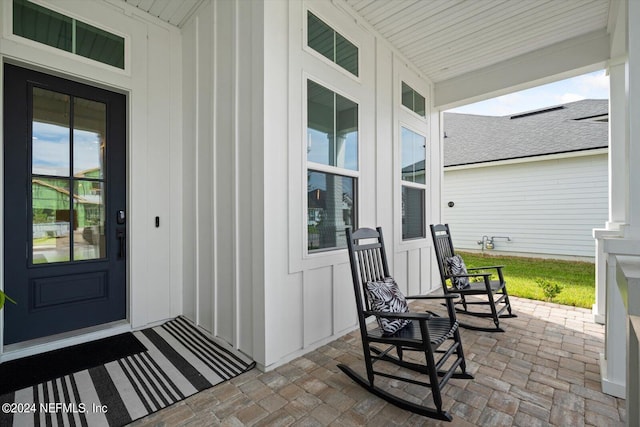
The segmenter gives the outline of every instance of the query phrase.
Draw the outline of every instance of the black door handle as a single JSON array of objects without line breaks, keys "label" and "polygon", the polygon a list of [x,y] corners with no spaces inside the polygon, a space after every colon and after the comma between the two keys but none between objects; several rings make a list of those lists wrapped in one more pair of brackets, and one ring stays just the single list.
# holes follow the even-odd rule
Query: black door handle
[{"label": "black door handle", "polygon": [[125,258],[126,238],[126,233],[124,229],[117,229],[116,232],[116,238],[118,239],[119,243],[118,259],[122,259]]}]

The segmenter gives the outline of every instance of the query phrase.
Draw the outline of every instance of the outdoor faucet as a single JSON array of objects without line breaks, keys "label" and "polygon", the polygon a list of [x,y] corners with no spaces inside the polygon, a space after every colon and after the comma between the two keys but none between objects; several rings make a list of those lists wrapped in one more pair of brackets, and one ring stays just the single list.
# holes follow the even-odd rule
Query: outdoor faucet
[{"label": "outdoor faucet", "polygon": [[[477,244],[482,246],[481,247],[482,252],[483,252],[485,248],[490,249],[492,249],[493,245],[492,241],[491,241],[487,235],[483,235],[481,240],[477,241]],[[490,246],[492,247],[487,247],[488,244],[492,245]]]}]

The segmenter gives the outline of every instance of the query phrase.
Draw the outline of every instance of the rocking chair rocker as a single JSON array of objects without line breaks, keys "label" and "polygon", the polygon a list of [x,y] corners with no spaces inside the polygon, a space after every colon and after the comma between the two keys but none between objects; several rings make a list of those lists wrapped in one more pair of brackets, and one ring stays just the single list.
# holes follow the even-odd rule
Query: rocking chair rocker
[{"label": "rocking chair rocker", "polygon": [[[390,277],[381,229],[362,228],[355,231],[346,228],[347,242],[366,370],[366,379],[344,364],[337,365],[341,370],[357,383],[380,398],[403,409],[422,415],[451,422],[451,415],[443,410],[441,391],[451,377],[473,379],[466,369],[466,364],[452,300],[456,295],[434,296],[409,296],[405,299],[444,299],[448,308],[448,317],[440,317],[432,313],[416,313],[403,310],[374,311],[374,306],[378,308],[372,286],[385,286],[391,282],[396,286]],[[375,381],[379,376],[425,387],[425,397],[430,389],[435,408],[405,400],[378,386]],[[374,369],[374,364],[381,361],[388,362],[401,367],[408,375],[402,376]],[[391,323],[404,321],[407,325],[394,332],[384,331],[382,318]],[[403,359],[404,351],[421,352],[425,361],[415,358],[411,361]],[[367,325],[367,320],[374,315],[380,326]],[[397,288],[390,293],[396,296],[398,292]],[[390,354],[395,349],[397,357]],[[375,344],[383,345],[379,349]]]},{"label": "rocking chair rocker", "polygon": [[[430,225],[444,295],[460,295],[460,301],[456,301],[455,305],[461,304],[463,308],[456,307],[457,312],[479,317],[491,318],[496,328],[487,328],[460,323],[460,326],[468,329],[495,332],[504,332],[499,323],[499,318],[517,317],[512,311],[502,270],[503,266],[490,266],[471,268],[466,269],[470,274],[465,271],[461,273],[452,271],[452,259],[456,257],[448,224]],[[471,311],[468,306],[483,305],[489,306],[490,311]],[[459,279],[466,279],[464,287],[455,285]],[[491,280],[492,273],[486,271],[493,270],[497,275],[498,280]],[[482,282],[470,282],[468,278],[481,278]],[[467,296],[476,296],[479,300],[468,301]]]}]

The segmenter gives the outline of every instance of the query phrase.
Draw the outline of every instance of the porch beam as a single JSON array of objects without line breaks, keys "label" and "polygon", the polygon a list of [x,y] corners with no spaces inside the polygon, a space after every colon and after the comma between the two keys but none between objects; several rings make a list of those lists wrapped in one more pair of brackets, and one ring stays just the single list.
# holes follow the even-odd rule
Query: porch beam
[{"label": "porch beam", "polygon": [[610,43],[609,34],[604,30],[600,30],[560,42],[538,50],[477,70],[443,81],[434,84],[434,102],[436,107],[441,110],[452,108],[466,103],[475,102],[508,93],[517,90],[525,89],[548,81],[550,76],[567,75],[575,75],[577,69],[586,72],[600,68],[604,68],[606,62],[610,57]]}]

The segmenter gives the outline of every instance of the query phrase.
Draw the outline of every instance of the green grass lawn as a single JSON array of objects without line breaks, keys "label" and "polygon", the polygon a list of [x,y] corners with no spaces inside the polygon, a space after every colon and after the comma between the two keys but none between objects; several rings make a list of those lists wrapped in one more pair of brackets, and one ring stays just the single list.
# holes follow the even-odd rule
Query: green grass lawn
[{"label": "green grass lawn", "polygon": [[595,301],[595,264],[584,262],[502,256],[497,256],[475,253],[464,253],[460,253],[468,267],[479,267],[487,265],[504,265],[504,273],[509,295],[538,300],[545,300],[545,296],[536,279],[545,279],[551,282],[560,284],[564,289],[553,299],[553,302],[568,305],[587,308],[591,308]]}]

